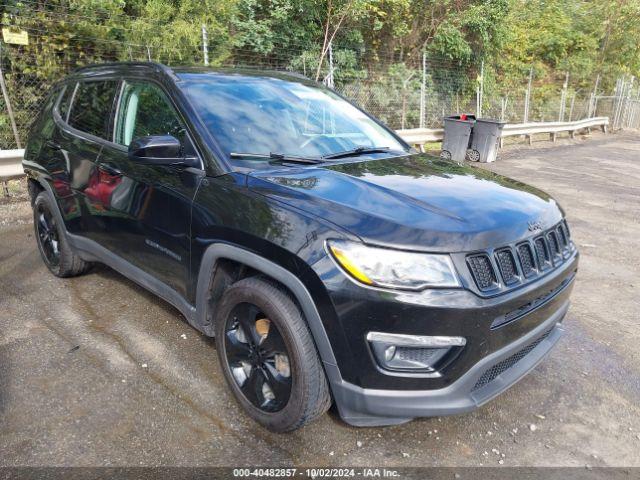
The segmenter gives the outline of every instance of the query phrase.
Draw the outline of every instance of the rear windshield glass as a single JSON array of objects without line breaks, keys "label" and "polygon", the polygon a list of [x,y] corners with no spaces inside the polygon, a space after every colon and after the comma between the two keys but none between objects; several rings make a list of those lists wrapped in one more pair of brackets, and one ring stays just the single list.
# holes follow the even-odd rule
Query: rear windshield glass
[{"label": "rear windshield glass", "polygon": [[383,147],[401,151],[406,148],[388,131],[357,108],[328,89],[288,79],[244,76],[238,74],[202,73],[180,74],[180,85],[203,121],[228,156],[231,152],[263,154],[277,153],[300,156],[317,157],[361,147]]}]

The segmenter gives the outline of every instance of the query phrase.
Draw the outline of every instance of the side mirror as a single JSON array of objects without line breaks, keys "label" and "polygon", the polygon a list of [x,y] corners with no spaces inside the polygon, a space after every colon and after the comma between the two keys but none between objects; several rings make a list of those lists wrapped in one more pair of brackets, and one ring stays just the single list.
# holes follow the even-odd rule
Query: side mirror
[{"label": "side mirror", "polygon": [[138,137],[131,142],[128,148],[128,154],[129,158],[139,163],[153,165],[194,167],[199,165],[197,158],[191,157],[185,157],[182,151],[182,147],[180,141],[171,135],[154,135],[150,136]]}]

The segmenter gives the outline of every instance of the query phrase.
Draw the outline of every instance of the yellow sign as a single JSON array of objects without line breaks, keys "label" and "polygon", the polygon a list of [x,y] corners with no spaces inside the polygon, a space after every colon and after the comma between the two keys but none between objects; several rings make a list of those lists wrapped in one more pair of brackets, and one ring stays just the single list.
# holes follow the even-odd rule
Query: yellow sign
[{"label": "yellow sign", "polygon": [[29,43],[28,32],[24,30],[19,30],[17,29],[13,30],[10,28],[2,28],[2,33],[4,42],[8,44],[28,45]]}]

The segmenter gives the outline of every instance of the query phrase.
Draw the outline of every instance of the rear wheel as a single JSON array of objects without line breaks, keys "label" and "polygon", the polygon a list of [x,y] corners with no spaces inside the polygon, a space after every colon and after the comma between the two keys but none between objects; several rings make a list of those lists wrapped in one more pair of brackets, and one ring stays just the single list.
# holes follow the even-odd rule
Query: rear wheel
[{"label": "rear wheel", "polygon": [[330,407],[330,395],[325,375],[309,331],[301,312],[288,293],[276,284],[259,277],[243,279],[231,286],[224,294],[216,316],[215,333],[218,355],[226,379],[237,400],[252,418],[270,430],[280,432],[295,430],[322,414]]},{"label": "rear wheel", "polygon": [[53,201],[47,192],[43,191],[36,198],[33,205],[34,221],[34,227],[39,250],[45,264],[53,274],[59,277],[68,277],[83,274],[91,265],[84,261],[73,251],[68,243],[61,226],[55,217]]}]

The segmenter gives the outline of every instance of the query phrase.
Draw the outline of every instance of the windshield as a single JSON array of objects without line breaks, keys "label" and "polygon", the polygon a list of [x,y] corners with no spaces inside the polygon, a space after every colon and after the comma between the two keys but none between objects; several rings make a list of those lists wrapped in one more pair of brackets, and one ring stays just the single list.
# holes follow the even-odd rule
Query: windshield
[{"label": "windshield", "polygon": [[185,92],[197,112],[230,160],[234,161],[241,157],[240,153],[263,155],[268,160],[271,153],[315,158],[361,148],[366,155],[364,148],[384,148],[394,151],[405,151],[405,146],[395,139],[393,135],[354,106],[326,88],[311,86],[288,79],[246,76],[235,74],[205,73],[188,73],[179,75],[181,79],[180,86]]}]

